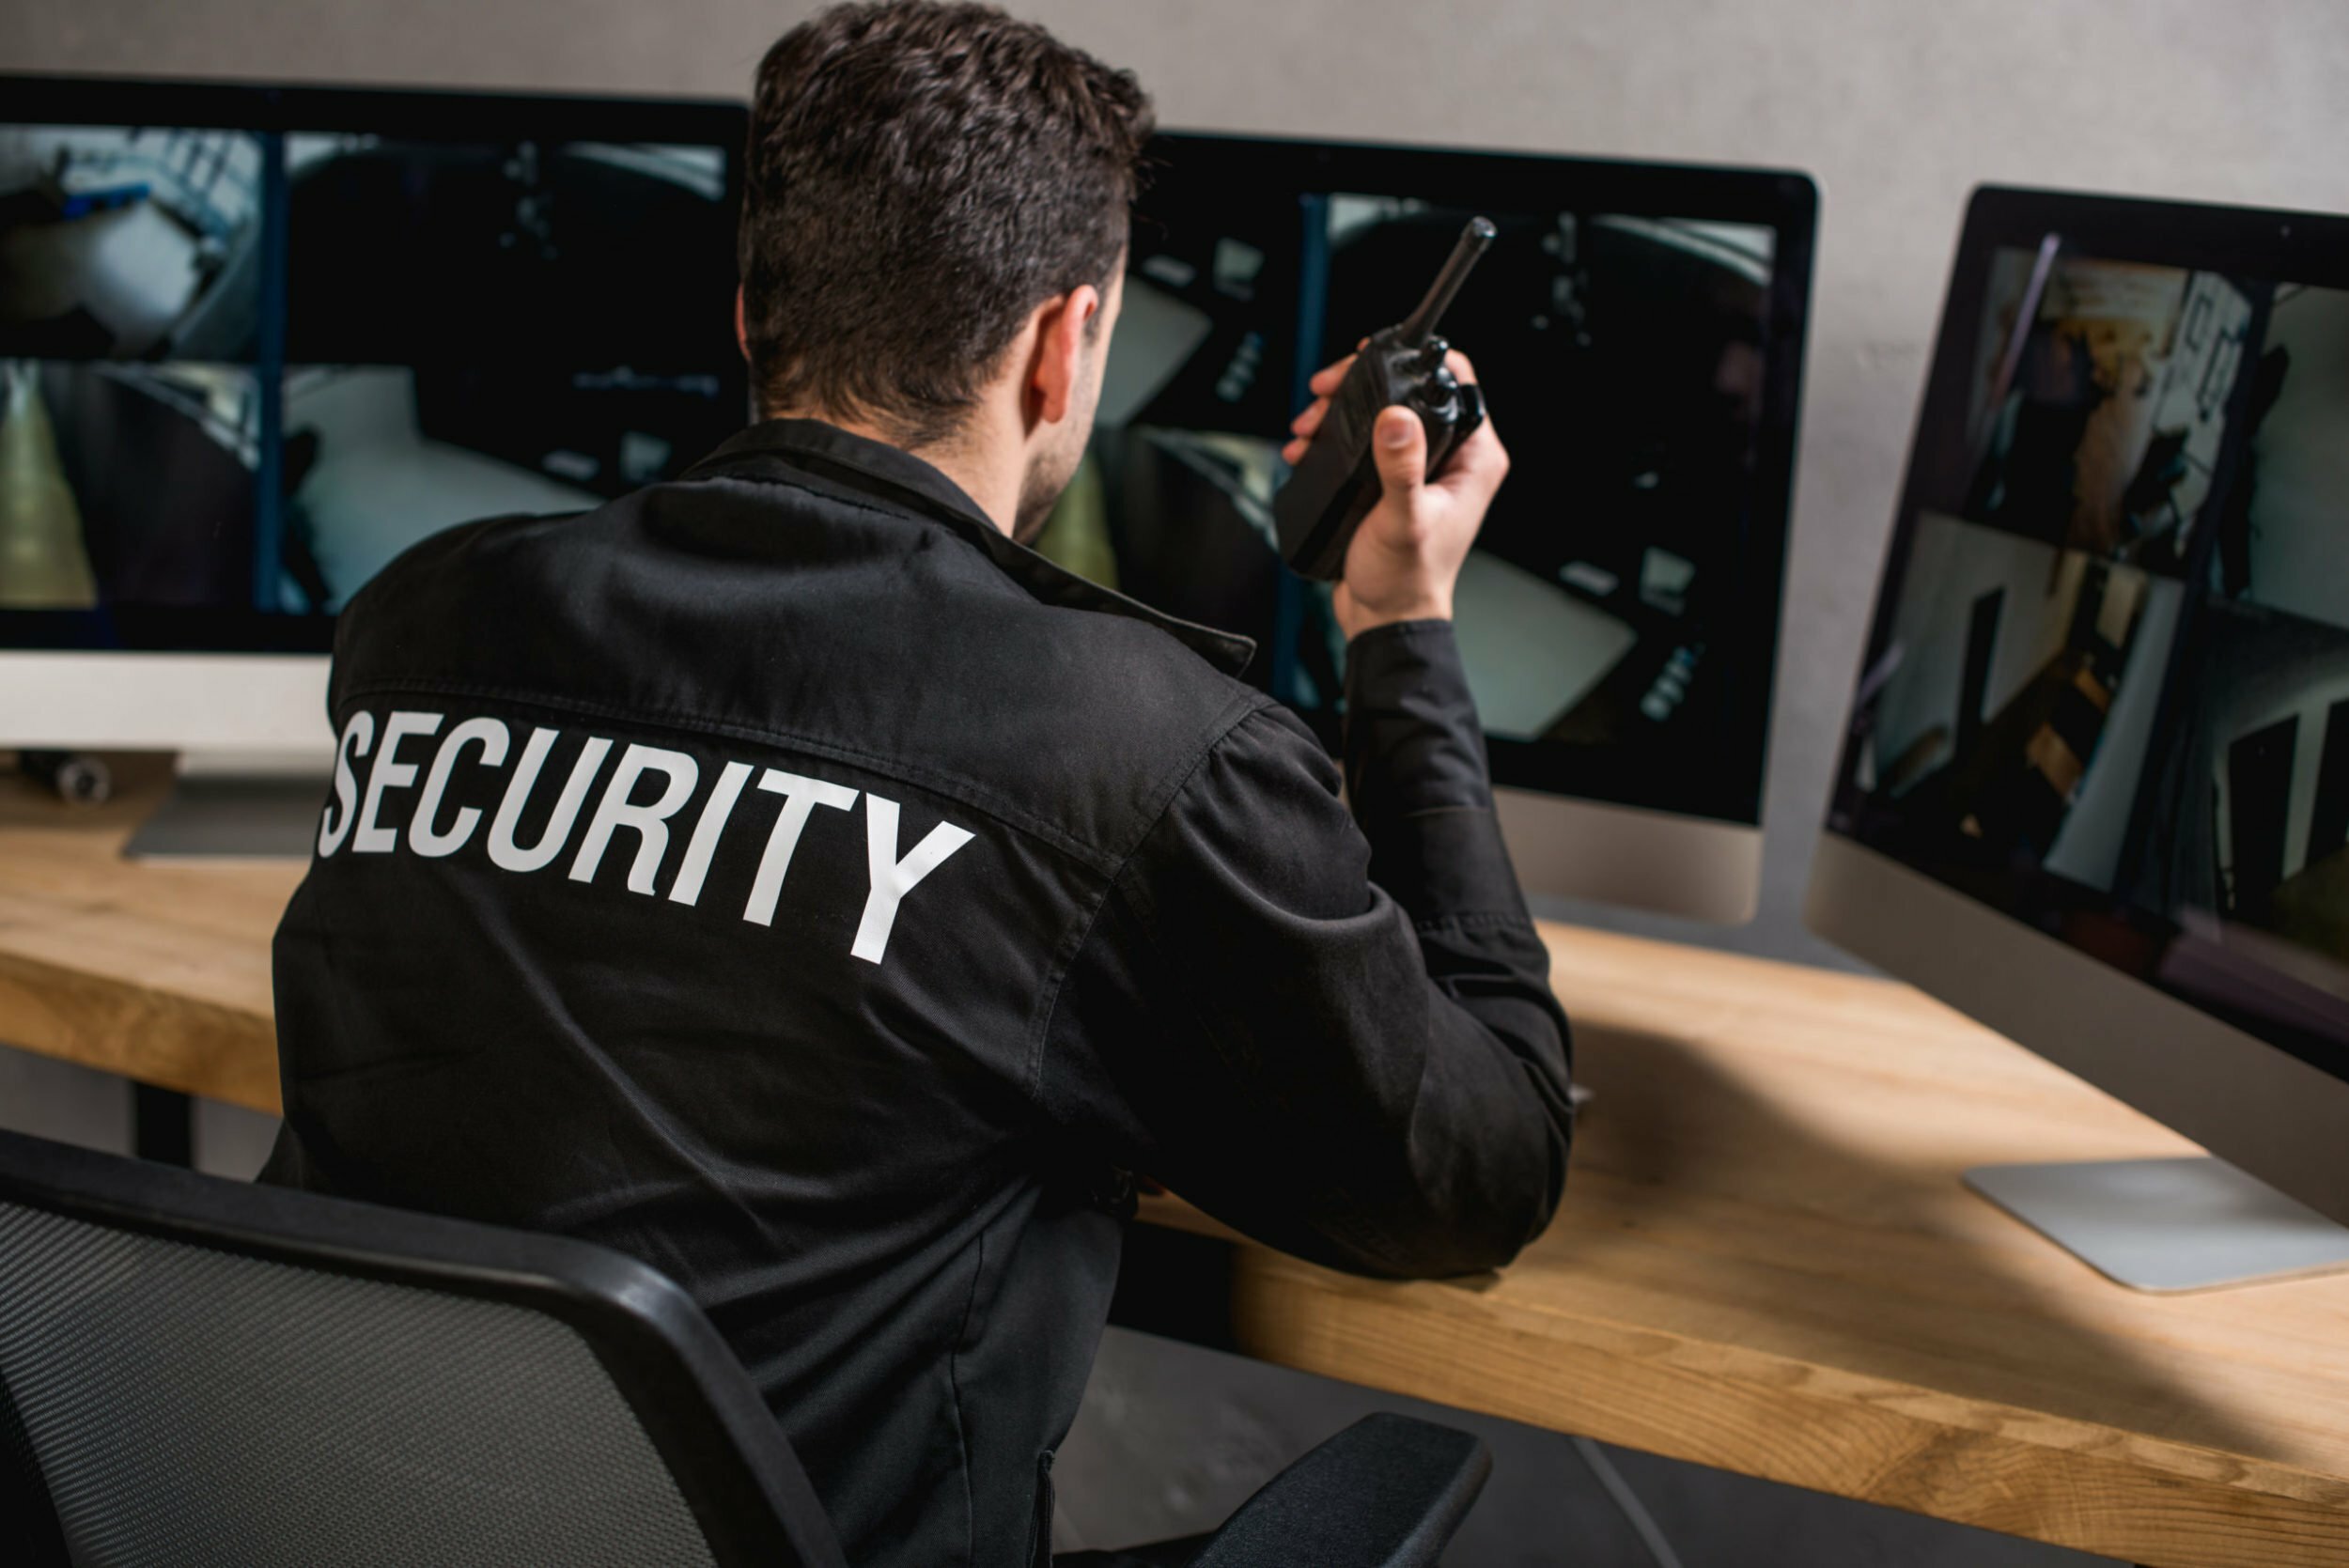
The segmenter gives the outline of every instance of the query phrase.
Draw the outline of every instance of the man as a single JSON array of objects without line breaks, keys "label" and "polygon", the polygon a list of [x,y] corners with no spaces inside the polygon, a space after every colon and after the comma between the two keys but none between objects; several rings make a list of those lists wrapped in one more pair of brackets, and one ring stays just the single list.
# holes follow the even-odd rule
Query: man
[{"label": "man", "polygon": [[1569,1145],[1565,1030],[1493,819],[1480,740],[1448,624],[1453,581],[1507,461],[1488,425],[1429,483],[1416,422],[1398,413],[1379,429],[1385,496],[1351,550],[1336,612],[1351,637],[1346,780],[1289,713],[1235,677],[1248,645],[1088,586],[1022,547],[1080,460],[1111,336],[1148,103],[1133,80],[989,8],[896,3],[831,9],[782,39],[761,67],[749,156],[739,314],[763,419],[682,478],[573,519],[490,520],[434,536],[381,574],[341,618],[331,696],[339,750],[316,857],[274,951],[287,1126],[268,1176],[315,1189],[583,1237],[644,1258],[692,1291],[763,1390],[859,1565],[1046,1561],[1052,1452],[1077,1407],[1106,1312],[1137,1172],[1266,1243],[1335,1266],[1386,1276],[1455,1275],[1505,1263],[1551,1216]]}]

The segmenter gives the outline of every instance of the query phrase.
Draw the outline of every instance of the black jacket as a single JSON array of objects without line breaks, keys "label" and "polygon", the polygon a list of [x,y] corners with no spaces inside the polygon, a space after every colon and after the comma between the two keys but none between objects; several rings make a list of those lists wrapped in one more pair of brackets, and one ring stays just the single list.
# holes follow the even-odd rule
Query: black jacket
[{"label": "black jacket", "polygon": [[1008,540],[928,464],[817,423],[773,422],[748,430],[688,474],[578,518],[493,520],[436,535],[379,575],[340,619],[330,699],[340,748],[317,855],[276,935],[275,981],[287,1125],[267,1180],[602,1242],[663,1269],[694,1295],[764,1391],[859,1564],[1022,1563],[1043,1550],[1039,1481],[1081,1399],[1118,1265],[1125,1172],[1145,1173],[1262,1242],[1346,1269],[1390,1276],[1458,1274],[1503,1264],[1548,1221],[1562,1188],[1570,1128],[1566,1032],[1491,813],[1483,754],[1449,626],[1423,622],[1374,630],[1351,648],[1346,780],[1289,712],[1235,677],[1249,646],[1094,588]]}]

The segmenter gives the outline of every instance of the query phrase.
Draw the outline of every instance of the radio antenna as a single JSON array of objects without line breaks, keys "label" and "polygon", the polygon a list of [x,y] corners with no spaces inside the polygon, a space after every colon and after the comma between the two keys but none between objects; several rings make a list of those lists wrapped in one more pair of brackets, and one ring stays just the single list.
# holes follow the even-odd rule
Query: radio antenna
[{"label": "radio antenna", "polygon": [[1416,349],[1424,346],[1477,261],[1498,233],[1494,224],[1480,215],[1470,220],[1445,265],[1414,312],[1395,329],[1400,346]]}]

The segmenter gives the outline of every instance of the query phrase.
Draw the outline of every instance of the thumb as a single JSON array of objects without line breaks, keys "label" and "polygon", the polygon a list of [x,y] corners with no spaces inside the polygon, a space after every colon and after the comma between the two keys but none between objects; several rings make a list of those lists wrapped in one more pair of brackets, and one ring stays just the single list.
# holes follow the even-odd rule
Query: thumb
[{"label": "thumb", "polygon": [[1382,411],[1376,424],[1373,443],[1376,463],[1386,497],[1404,501],[1424,484],[1426,468],[1426,437],[1420,419],[1406,408],[1392,405]]}]

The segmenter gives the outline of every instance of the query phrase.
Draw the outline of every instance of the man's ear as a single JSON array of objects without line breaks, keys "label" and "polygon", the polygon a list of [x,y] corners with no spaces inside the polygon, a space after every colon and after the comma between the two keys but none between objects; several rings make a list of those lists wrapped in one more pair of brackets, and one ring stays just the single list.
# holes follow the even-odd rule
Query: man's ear
[{"label": "man's ear", "polygon": [[1103,304],[1098,289],[1089,284],[1081,287],[1038,307],[1037,340],[1030,403],[1035,424],[1056,424],[1069,417],[1077,403],[1088,352],[1097,334],[1092,330]]},{"label": "man's ear", "polygon": [[744,290],[739,286],[734,305],[734,318],[739,347],[746,362],[751,358],[747,338],[746,313]]}]

